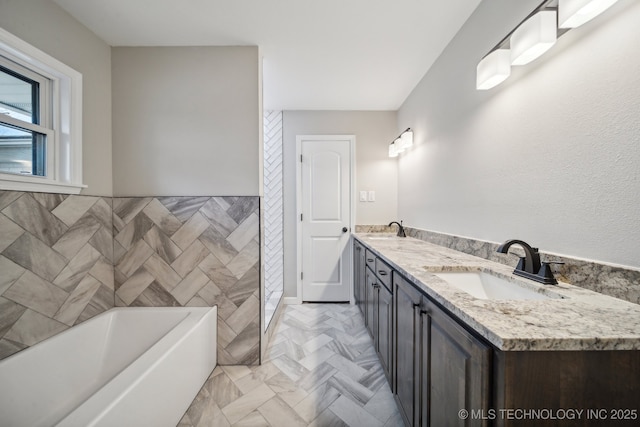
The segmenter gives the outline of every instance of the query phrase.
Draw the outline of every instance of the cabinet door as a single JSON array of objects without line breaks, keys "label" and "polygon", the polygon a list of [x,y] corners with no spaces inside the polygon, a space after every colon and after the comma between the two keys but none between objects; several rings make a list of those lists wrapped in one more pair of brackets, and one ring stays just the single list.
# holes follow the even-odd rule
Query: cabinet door
[{"label": "cabinet door", "polygon": [[378,332],[376,336],[378,355],[385,374],[393,391],[392,371],[393,361],[393,295],[389,289],[382,285],[378,286],[378,302],[377,306],[378,320]]},{"label": "cabinet door", "polygon": [[358,243],[354,239],[353,244],[353,286],[354,300],[357,306],[358,305],[359,299],[359,290],[358,286],[359,274],[358,268],[359,262],[359,252],[361,249]]},{"label": "cabinet door", "polygon": [[410,426],[417,425],[418,411],[417,401],[418,397],[418,383],[417,379],[419,350],[419,317],[421,295],[414,287],[398,275],[394,274],[393,281],[394,286],[395,316],[394,332],[395,340],[395,375],[394,375],[396,398],[400,412],[406,424]]},{"label": "cabinet door", "polygon": [[[422,425],[439,426],[445,425],[454,426],[486,425],[487,421],[470,417],[465,420],[458,416],[459,410],[476,411],[481,410],[486,414],[489,408],[490,347],[480,341],[463,328],[446,313],[429,301],[425,305],[428,318],[428,334],[423,344],[423,354],[429,353],[427,382],[424,377],[422,383],[423,392],[428,394],[428,408],[423,409],[424,417],[430,421],[427,425],[423,420]],[[423,389],[428,386],[428,390]]]},{"label": "cabinet door", "polygon": [[358,241],[354,240],[354,282],[353,286],[354,290],[354,299],[356,304],[364,315],[363,299],[364,293],[364,275],[365,261],[364,263],[365,252],[364,248]]},{"label": "cabinet door", "polygon": [[[429,301],[426,297],[422,297],[420,313],[420,340],[419,363],[419,394],[418,399],[420,408],[419,409],[420,427],[428,427],[430,420],[430,360],[430,339],[431,317],[428,311]],[[445,425],[454,425],[456,418]],[[431,424],[435,426],[438,424]]]},{"label": "cabinet door", "polygon": [[367,267],[365,270],[365,279],[366,307],[365,322],[370,335],[375,339],[377,331],[377,312],[376,308],[377,302],[377,296],[378,292],[376,278],[373,272]]},{"label": "cabinet door", "polygon": [[360,301],[360,307],[361,311],[365,316],[365,303],[366,299],[365,284],[366,286],[365,279],[365,271],[366,267],[365,256],[365,248],[361,244],[361,250],[359,254],[359,269],[360,273],[358,285],[359,289]]}]

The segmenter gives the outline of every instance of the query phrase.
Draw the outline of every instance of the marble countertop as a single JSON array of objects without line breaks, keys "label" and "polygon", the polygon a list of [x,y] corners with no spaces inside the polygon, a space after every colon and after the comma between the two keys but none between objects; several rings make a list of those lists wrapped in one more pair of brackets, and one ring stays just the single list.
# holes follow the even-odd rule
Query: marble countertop
[{"label": "marble countertop", "polygon": [[[555,286],[543,285],[512,275],[513,267],[501,264],[412,238],[398,238],[395,234],[377,233],[357,233],[353,236],[374,253],[385,260],[417,287],[447,309],[497,348],[504,351],[634,350],[640,349],[640,305],[635,304],[561,282]],[[485,271],[528,288],[556,298],[540,300],[490,300],[478,299],[463,291],[459,290],[433,274],[448,271],[458,272],[471,271]]]}]

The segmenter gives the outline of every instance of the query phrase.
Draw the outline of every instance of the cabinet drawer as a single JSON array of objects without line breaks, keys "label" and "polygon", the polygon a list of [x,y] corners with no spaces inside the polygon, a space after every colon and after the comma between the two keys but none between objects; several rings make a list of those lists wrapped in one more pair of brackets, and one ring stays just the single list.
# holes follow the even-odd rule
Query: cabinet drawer
[{"label": "cabinet drawer", "polygon": [[375,271],[376,275],[381,283],[384,284],[387,289],[391,291],[392,289],[392,268],[379,258],[376,258],[376,266]]},{"label": "cabinet drawer", "polygon": [[370,267],[371,270],[375,272],[376,270],[376,257],[371,251],[367,250],[366,250],[365,254],[367,255],[365,257],[366,265]]}]

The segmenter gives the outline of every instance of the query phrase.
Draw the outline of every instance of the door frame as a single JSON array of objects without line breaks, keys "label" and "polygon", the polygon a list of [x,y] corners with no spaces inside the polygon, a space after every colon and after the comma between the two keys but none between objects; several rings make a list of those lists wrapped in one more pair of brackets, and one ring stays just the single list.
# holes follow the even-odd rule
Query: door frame
[{"label": "door frame", "polygon": [[[351,234],[355,225],[355,207],[354,198],[356,185],[355,178],[355,151],[356,139],[355,135],[296,135],[296,220],[297,246],[296,250],[297,266],[296,276],[297,290],[296,303],[301,304],[303,300],[301,275],[302,269],[302,223],[299,219],[302,212],[302,163],[299,158],[302,154],[302,141],[345,141],[349,141],[350,150],[349,177],[350,181],[349,190],[350,228],[349,233]],[[348,244],[347,249],[349,252],[349,264],[348,262],[349,274],[353,269],[353,265],[352,245]],[[349,300],[352,305],[354,303],[353,286],[353,282],[351,279],[349,291]]]}]

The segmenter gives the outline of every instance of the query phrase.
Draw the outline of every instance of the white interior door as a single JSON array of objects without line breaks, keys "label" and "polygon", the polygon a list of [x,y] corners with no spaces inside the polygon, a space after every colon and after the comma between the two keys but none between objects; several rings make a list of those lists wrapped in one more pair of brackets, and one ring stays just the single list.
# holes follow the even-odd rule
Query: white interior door
[{"label": "white interior door", "polygon": [[324,136],[326,137],[300,137],[301,163],[300,188],[301,202],[301,267],[302,301],[334,302],[350,300],[350,270],[348,245],[351,227],[351,143],[353,137]]}]

